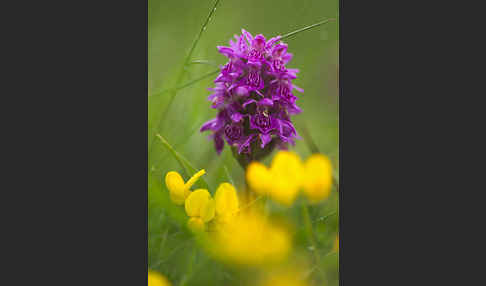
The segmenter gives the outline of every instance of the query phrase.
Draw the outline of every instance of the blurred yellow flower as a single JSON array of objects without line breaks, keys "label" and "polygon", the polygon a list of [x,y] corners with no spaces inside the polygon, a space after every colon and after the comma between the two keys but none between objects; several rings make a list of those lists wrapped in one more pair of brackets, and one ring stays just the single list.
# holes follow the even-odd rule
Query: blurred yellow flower
[{"label": "blurred yellow flower", "polygon": [[150,270],[148,272],[148,286],[171,286],[170,282],[168,281],[166,277],[157,272]]},{"label": "blurred yellow flower", "polygon": [[330,194],[331,189],[332,185],[332,168],[330,160],[322,154],[313,154],[306,160],[305,165],[305,177],[303,181],[303,189],[304,193],[308,198],[312,202],[318,202],[322,200],[327,198]]},{"label": "blurred yellow flower", "polygon": [[215,215],[215,205],[214,201],[211,197],[210,193],[205,189],[198,189],[190,193],[185,201],[185,207],[186,213],[190,218],[188,222],[188,225],[191,229],[200,231],[205,229],[205,224],[213,219]]},{"label": "blurred yellow flower", "polygon": [[289,231],[283,226],[271,221],[258,211],[252,210],[248,211],[241,211],[233,219],[222,225],[212,235],[213,240],[210,246],[216,256],[221,259],[229,263],[240,265],[247,265],[252,266],[272,263],[282,261],[288,256],[292,245]]},{"label": "blurred yellow flower", "polygon": [[339,252],[339,235],[336,235],[336,237],[333,248],[334,251]]},{"label": "blurred yellow flower", "polygon": [[302,184],[304,170],[301,159],[294,153],[287,151],[279,151],[273,159],[270,167],[271,177],[271,183],[270,194],[274,200],[288,206],[291,205],[297,196]]},{"label": "blurred yellow flower", "polygon": [[239,209],[239,201],[237,193],[235,187],[229,183],[223,183],[219,185],[219,186],[215,194],[215,209],[217,217],[219,221],[225,222],[234,217],[238,213]]},{"label": "blurred yellow flower", "polygon": [[199,178],[206,173],[204,169],[202,169],[194,175],[185,183],[181,176],[178,172],[172,171],[167,173],[165,179],[166,185],[170,193],[170,197],[173,202],[178,205],[183,205],[190,193],[190,189]]},{"label": "blurred yellow flower", "polygon": [[258,162],[252,162],[248,167],[246,175],[247,182],[252,190],[261,195],[267,195],[276,201],[284,205],[290,206],[294,201],[298,195],[301,188],[311,203],[315,203],[321,201],[329,196],[332,184],[332,167],[329,159],[321,154],[315,154],[309,157],[304,165],[300,158],[295,153],[287,151],[279,151],[273,159],[270,168],[269,168]]},{"label": "blurred yellow flower", "polygon": [[276,273],[270,275],[266,279],[262,280],[259,286],[309,286],[309,283],[304,279],[300,273],[296,271],[289,270],[284,272],[284,271]]},{"label": "blurred yellow flower", "polygon": [[252,190],[261,195],[265,195],[268,194],[271,184],[271,177],[270,170],[264,165],[256,161],[252,161],[249,165],[247,169],[246,176],[247,181],[250,186]]}]

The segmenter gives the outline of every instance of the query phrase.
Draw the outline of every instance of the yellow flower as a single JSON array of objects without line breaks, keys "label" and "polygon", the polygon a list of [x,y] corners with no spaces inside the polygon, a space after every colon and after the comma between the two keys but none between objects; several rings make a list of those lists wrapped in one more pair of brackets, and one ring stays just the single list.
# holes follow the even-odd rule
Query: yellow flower
[{"label": "yellow flower", "polygon": [[339,235],[336,235],[336,237],[333,248],[334,251],[339,252]]},{"label": "yellow flower", "polygon": [[167,173],[165,179],[166,185],[170,193],[170,197],[172,201],[176,204],[181,205],[183,204],[190,193],[190,189],[195,182],[203,175],[204,175],[206,170],[202,169],[194,175],[185,183],[181,176],[178,172],[172,171]]},{"label": "yellow flower", "polygon": [[235,216],[239,210],[239,201],[236,190],[233,185],[227,183],[223,183],[219,185],[219,186],[215,194],[215,209],[217,217],[222,221],[227,221]]},{"label": "yellow flower", "polygon": [[191,229],[200,231],[205,228],[205,224],[213,219],[215,214],[215,205],[214,201],[211,197],[210,193],[205,189],[198,189],[189,194],[189,195],[185,201],[185,207],[186,213],[190,218],[188,222],[188,225]]},{"label": "yellow flower", "polygon": [[259,286],[274,286],[278,285],[279,286],[308,286],[309,284],[306,280],[301,277],[304,275],[299,275],[301,274],[295,271],[289,270],[284,272],[275,273],[272,275],[270,275],[259,284]]},{"label": "yellow flower", "polygon": [[247,181],[252,190],[261,195],[265,195],[268,194],[271,184],[271,174],[269,169],[264,165],[256,161],[250,163],[247,169],[246,176]]},{"label": "yellow flower", "polygon": [[315,154],[309,157],[304,165],[299,156],[292,152],[286,151],[279,151],[273,159],[270,169],[258,162],[252,162],[248,167],[246,175],[247,182],[252,190],[261,195],[267,195],[276,201],[284,205],[290,206],[294,201],[298,195],[301,188],[311,203],[315,203],[327,198],[330,194],[332,183],[332,168],[330,160],[322,154]]},{"label": "yellow flower", "polygon": [[291,249],[291,239],[288,230],[284,227],[270,220],[258,211],[245,211],[239,213],[233,219],[222,225],[212,235],[213,240],[210,245],[214,254],[218,258],[229,263],[240,265],[254,266],[278,262],[280,262],[287,257]]},{"label": "yellow flower", "polygon": [[303,189],[304,193],[308,198],[312,202],[316,202],[320,201],[329,197],[332,185],[332,168],[330,160],[322,154],[314,154],[309,157],[305,163],[305,177],[303,181]]},{"label": "yellow flower", "polygon": [[304,169],[300,158],[294,153],[287,151],[281,151],[276,154],[272,161],[270,169],[269,169],[262,164],[257,162],[252,162],[247,169],[246,177],[249,185],[255,192],[262,195],[266,194],[273,198],[276,201],[287,206],[291,205],[297,196],[302,184],[303,174]]},{"label": "yellow flower", "polygon": [[166,277],[157,272],[150,270],[148,272],[148,286],[171,286],[170,282],[168,281]]},{"label": "yellow flower", "polygon": [[198,217],[192,217],[188,220],[187,224],[190,230],[197,231],[197,232],[204,231],[206,227],[202,219]]},{"label": "yellow flower", "polygon": [[294,153],[286,151],[280,151],[273,159],[270,167],[271,177],[271,183],[270,194],[274,200],[288,206],[291,205],[297,196],[302,184],[304,170],[301,159]]}]

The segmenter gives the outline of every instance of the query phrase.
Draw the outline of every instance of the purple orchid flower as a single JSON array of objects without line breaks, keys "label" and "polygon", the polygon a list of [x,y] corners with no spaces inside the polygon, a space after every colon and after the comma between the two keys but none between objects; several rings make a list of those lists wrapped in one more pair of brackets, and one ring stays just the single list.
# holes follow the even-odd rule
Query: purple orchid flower
[{"label": "purple orchid flower", "polygon": [[298,70],[285,67],[292,58],[292,54],[287,52],[288,46],[280,41],[280,36],[275,37],[268,40],[261,34],[254,36],[242,28],[242,35],[236,35],[229,42],[229,46],[218,46],[218,51],[229,59],[225,65],[220,67],[221,71],[215,80],[215,87],[208,90],[213,92],[208,98],[212,103],[212,107],[219,110],[217,117],[203,124],[200,131],[211,131],[210,138],[214,140],[216,150],[219,154],[224,149],[224,140],[231,146],[235,147],[239,154],[251,154],[258,146],[263,149],[272,141],[274,146],[285,149],[288,144],[295,144],[294,140],[299,138],[289,116],[302,112],[296,104],[298,97],[294,95],[294,90],[304,92],[291,81],[297,77]]}]

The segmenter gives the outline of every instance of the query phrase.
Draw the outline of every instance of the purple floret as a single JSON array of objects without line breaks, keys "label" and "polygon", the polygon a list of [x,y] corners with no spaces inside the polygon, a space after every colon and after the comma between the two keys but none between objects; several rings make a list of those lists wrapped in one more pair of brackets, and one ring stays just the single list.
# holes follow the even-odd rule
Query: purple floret
[{"label": "purple floret", "polygon": [[210,138],[214,140],[216,150],[218,154],[223,150],[224,140],[231,146],[235,146],[239,153],[251,153],[255,145],[262,149],[273,140],[279,148],[287,148],[287,144],[295,144],[294,139],[300,139],[288,115],[299,114],[301,110],[295,103],[298,98],[294,95],[293,90],[304,91],[291,83],[297,77],[298,69],[290,69],[285,66],[292,58],[292,54],[287,52],[287,45],[280,42],[280,36],[267,40],[262,34],[253,36],[242,28],[242,34],[229,41],[229,47],[223,46],[218,46],[218,51],[229,59],[227,63],[221,67],[221,71],[215,80],[215,87],[208,89],[213,92],[208,98],[212,103],[211,107],[219,110],[217,117],[203,124],[200,131],[211,131]]}]

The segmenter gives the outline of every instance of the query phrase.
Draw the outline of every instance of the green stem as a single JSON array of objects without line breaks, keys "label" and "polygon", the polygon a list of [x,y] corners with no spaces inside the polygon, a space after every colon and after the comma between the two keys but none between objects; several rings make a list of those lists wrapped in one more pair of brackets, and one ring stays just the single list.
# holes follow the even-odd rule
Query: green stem
[{"label": "green stem", "polygon": [[330,18],[319,22],[294,31],[286,34],[280,37],[280,40],[291,37],[292,36],[299,33],[310,29],[324,24],[335,20],[334,18]]},{"label": "green stem", "polygon": [[310,134],[306,125],[302,123],[301,128],[302,134],[304,138],[304,141],[311,152],[312,153],[320,153],[318,148]]},{"label": "green stem", "polygon": [[307,237],[312,246],[315,250],[316,244],[313,231],[312,224],[310,217],[308,206],[307,204],[302,204],[302,213],[304,221],[304,225]]},{"label": "green stem", "polygon": [[194,245],[192,255],[188,264],[187,270],[179,285],[181,286],[185,286],[192,276],[194,271],[194,266],[196,259],[197,253],[197,249]]},{"label": "green stem", "polygon": [[[165,120],[165,117],[177,93],[179,87],[186,73],[186,66],[190,61],[193,53],[201,37],[203,32],[206,28],[212,16],[216,10],[217,5],[219,4],[220,0],[216,0],[211,10],[195,39],[186,57],[182,66],[171,94],[167,105],[158,123],[156,131],[158,131],[162,122]],[[149,148],[151,148],[155,139],[154,137]],[[149,158],[151,154],[152,149],[149,149]],[[186,85],[181,88],[186,86]]]},{"label": "green stem", "polygon": [[182,89],[190,86],[213,75],[221,71],[218,69],[204,75],[200,77],[186,83],[177,87],[174,89],[166,89],[159,92],[155,93],[149,96],[159,96],[167,92],[172,91],[172,92],[181,90]]},{"label": "green stem", "polygon": [[203,31],[205,31],[208,24],[212,16],[216,10],[216,8],[220,0],[216,0],[205,21],[195,39],[184,61],[184,63],[182,67],[178,77],[176,81],[176,84],[174,88],[174,92],[170,99],[165,111],[169,110],[171,104],[176,95],[177,91],[177,87],[179,86],[187,71],[185,67],[188,65],[191,59],[193,53],[202,35]]},{"label": "green stem", "polygon": [[200,77],[193,80],[183,85],[177,87],[176,89],[177,91],[184,88],[189,86],[193,84],[211,76],[220,72],[220,71],[221,70],[217,69]]},{"label": "green stem", "polygon": [[[156,138],[160,139],[163,145],[173,156],[178,162],[184,170],[186,172],[186,176],[190,178],[191,177],[195,174],[197,173],[197,169],[183,156],[179,153],[170,145],[166,139],[159,134],[156,134]],[[208,185],[204,178],[201,177],[199,180],[201,181],[201,184],[203,188],[208,189]]]},{"label": "green stem", "polygon": [[226,165],[223,165],[224,170],[227,178],[234,187],[235,185],[234,181]]},{"label": "green stem", "polygon": [[200,64],[214,66],[214,67],[218,67],[218,66],[215,62],[207,60],[194,60],[189,63],[190,64]]},{"label": "green stem", "polygon": [[185,65],[189,64],[190,58],[201,37],[204,30],[206,30],[207,25],[211,19],[212,16],[216,10],[217,5],[219,4],[220,0],[216,0],[212,8],[198,34],[195,39],[187,57],[186,56]]},{"label": "green stem", "polygon": [[317,269],[324,278],[325,274],[322,270],[320,266],[320,256],[318,252],[317,245],[315,239],[311,220],[309,212],[308,205],[306,204],[302,204],[302,213],[304,221],[304,225],[306,233],[307,238],[311,245],[314,256],[315,262]]}]

